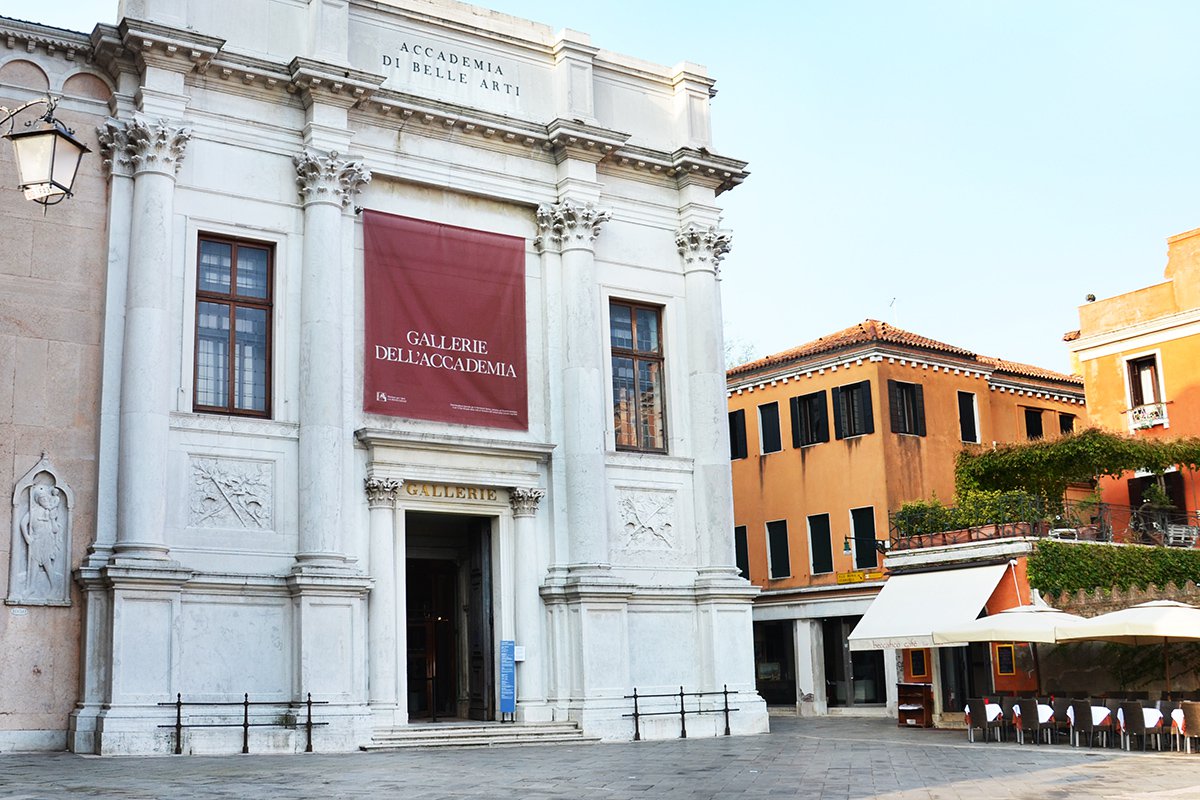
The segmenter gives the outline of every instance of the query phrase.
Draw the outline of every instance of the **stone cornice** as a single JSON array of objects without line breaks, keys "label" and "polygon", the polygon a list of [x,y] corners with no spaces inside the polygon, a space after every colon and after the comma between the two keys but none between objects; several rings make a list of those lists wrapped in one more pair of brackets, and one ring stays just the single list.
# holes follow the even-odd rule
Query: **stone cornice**
[{"label": "stone cornice", "polygon": [[546,138],[543,147],[554,152],[559,160],[566,158],[580,159],[595,163],[602,161],[628,141],[630,135],[572,120],[560,119],[554,120],[546,126]]},{"label": "stone cornice", "polygon": [[31,55],[40,48],[52,56],[60,54],[68,61],[82,60],[86,61],[91,60],[92,43],[89,37],[85,34],[13,19],[0,18],[0,38],[8,49],[23,50]]},{"label": "stone cornice", "polygon": [[135,55],[140,65],[150,64],[179,72],[204,71],[224,45],[226,40],[151,22],[126,18],[117,26],[117,34],[124,49]]},{"label": "stone cornice", "polygon": [[349,108],[370,97],[385,80],[383,76],[296,56],[288,65],[287,71],[291,78],[287,91],[300,93],[307,105],[317,98],[323,103]]},{"label": "stone cornice", "polygon": [[717,194],[730,190],[740,184],[750,173],[746,170],[747,162],[716,155],[702,149],[681,148],[672,154],[672,167],[676,178],[681,186],[694,182],[713,188]]}]

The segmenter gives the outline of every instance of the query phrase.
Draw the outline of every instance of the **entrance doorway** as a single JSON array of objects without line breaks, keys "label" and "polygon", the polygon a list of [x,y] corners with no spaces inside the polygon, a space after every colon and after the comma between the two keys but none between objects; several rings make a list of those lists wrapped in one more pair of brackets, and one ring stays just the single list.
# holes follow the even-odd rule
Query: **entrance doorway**
[{"label": "entrance doorway", "polygon": [[410,512],[406,516],[407,695],[410,718],[434,721],[442,719],[494,720],[495,714],[493,615],[491,560],[491,518],[458,515]]},{"label": "entrance doorway", "polygon": [[828,707],[872,706],[886,704],[886,684],[883,653],[877,650],[851,652],[848,637],[861,618],[857,616],[829,618],[822,620],[824,645],[824,659],[826,682],[826,698]]}]

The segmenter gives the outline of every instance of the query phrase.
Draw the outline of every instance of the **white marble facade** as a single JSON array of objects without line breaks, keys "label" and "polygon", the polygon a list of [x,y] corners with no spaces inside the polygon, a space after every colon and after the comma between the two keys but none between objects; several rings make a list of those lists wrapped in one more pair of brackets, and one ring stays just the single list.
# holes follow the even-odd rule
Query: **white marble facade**
[{"label": "white marble facade", "polygon": [[[352,749],[412,720],[406,658],[406,561],[431,542],[413,523],[436,513],[482,520],[490,547],[493,667],[503,638],[524,649],[517,671],[517,721],[574,720],[593,736],[630,739],[630,692],[732,690],[734,733],[766,731],[766,709],[754,690],[750,587],[734,569],[718,268],[731,240],[719,226],[718,195],[743,181],[745,164],[715,155],[708,122],[713,81],[695,64],[660,67],[595,48],[586,37],[443,0],[124,0],[120,25],[95,29],[91,56],[114,83],[113,118],[99,134],[111,176],[97,523],[94,543],[76,573],[84,598],[82,694],[69,723],[69,748],[101,754],[169,751],[168,700],[227,701],[250,693],[269,715],[291,714],[307,694],[320,701],[318,750]],[[363,413],[363,257],[361,208],[524,238],[529,427],[515,432]],[[255,240],[274,252],[270,417],[263,419],[193,411],[198,237],[203,234]],[[608,316],[610,297],[661,308],[668,431],[666,454],[617,451],[614,439]],[[191,752],[223,751],[240,732],[192,731],[187,746]],[[298,732],[283,728],[255,742],[258,749],[302,749]],[[717,717],[696,717],[688,736],[720,733]],[[678,736],[666,723],[649,725],[642,735]]]}]

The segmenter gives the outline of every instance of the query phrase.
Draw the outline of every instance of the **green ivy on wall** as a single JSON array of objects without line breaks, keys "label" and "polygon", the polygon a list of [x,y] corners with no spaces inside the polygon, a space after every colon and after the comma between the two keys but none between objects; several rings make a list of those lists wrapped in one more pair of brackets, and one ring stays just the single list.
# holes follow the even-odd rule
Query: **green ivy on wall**
[{"label": "green ivy on wall", "polygon": [[1030,585],[1045,594],[1073,593],[1081,589],[1087,591],[1099,588],[1118,588],[1125,590],[1134,587],[1144,588],[1152,584],[1161,587],[1172,582],[1179,586],[1189,581],[1200,582],[1200,550],[1184,548],[1097,546],[1082,545],[1050,540],[1039,540],[1028,560],[1028,577]]},{"label": "green ivy on wall", "polygon": [[1200,465],[1200,438],[1152,439],[1112,433],[1094,427],[1058,438],[997,445],[991,448],[976,447],[964,449],[956,458],[955,480],[957,493],[979,490],[1024,491],[1047,500],[1060,500],[1069,484],[1089,482],[1100,476],[1115,477],[1130,471],[1146,470],[1159,475],[1172,465],[1197,470]]}]

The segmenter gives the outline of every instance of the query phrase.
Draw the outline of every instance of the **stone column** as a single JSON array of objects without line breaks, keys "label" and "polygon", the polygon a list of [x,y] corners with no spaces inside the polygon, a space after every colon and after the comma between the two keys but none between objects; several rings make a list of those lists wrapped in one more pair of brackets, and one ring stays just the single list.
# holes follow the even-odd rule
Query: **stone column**
[{"label": "stone column", "polygon": [[392,479],[366,478],[364,486],[369,504],[369,545],[370,575],[374,581],[369,597],[368,620],[369,701],[377,723],[380,727],[390,727],[406,721],[395,719],[398,692],[397,663],[399,658],[395,566],[395,503],[401,483]]},{"label": "stone column", "polygon": [[360,161],[347,160],[331,150],[327,155],[306,151],[294,155],[304,212],[304,237],[301,273],[299,432],[299,546],[297,556],[298,566],[335,567],[345,564],[341,538],[342,463],[349,441],[343,418],[342,390],[347,377],[343,365],[343,281],[347,279],[350,265],[342,263],[341,252],[343,210],[371,176]]},{"label": "stone column", "polygon": [[607,400],[612,391],[604,385],[604,360],[607,338],[602,328],[599,290],[596,281],[594,242],[603,223],[611,219],[611,213],[589,204],[566,200],[558,204],[542,204],[536,213],[540,234],[536,243],[542,250],[561,254],[564,343],[562,383],[564,418],[563,455],[568,523],[569,561],[572,570],[588,571],[601,568],[608,562],[605,451]]},{"label": "stone column", "polygon": [[718,273],[720,262],[730,248],[731,234],[712,226],[706,228],[688,224],[677,233],[676,244],[683,261],[688,338],[688,387],[694,479],[695,515],[697,526],[704,532],[702,564],[711,572],[725,573],[736,570],[732,531],[734,523],[731,480],[721,312]]},{"label": "stone column", "polygon": [[171,265],[173,261],[173,198],[177,172],[191,135],[190,129],[171,122],[135,119],[124,124],[124,147],[133,171],[132,215],[125,303],[124,348],[122,355],[118,449],[116,557],[123,559],[166,559],[168,551],[165,541],[167,456],[173,373],[170,347]]},{"label": "stone column", "polygon": [[515,592],[516,644],[525,646],[526,660],[517,671],[519,681],[517,698],[521,706],[528,704],[543,704],[545,700],[543,673],[547,663],[547,653],[543,641],[543,608],[539,590],[542,571],[538,558],[536,514],[540,502],[546,494],[545,490],[536,488],[510,488],[509,497],[514,516],[515,540]]}]

